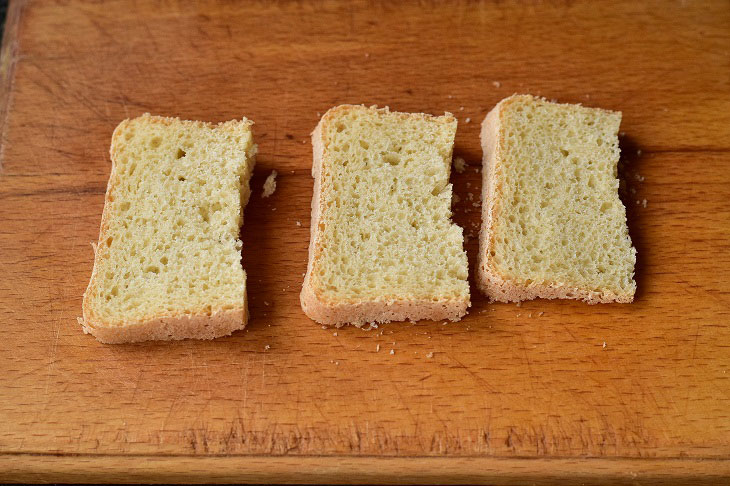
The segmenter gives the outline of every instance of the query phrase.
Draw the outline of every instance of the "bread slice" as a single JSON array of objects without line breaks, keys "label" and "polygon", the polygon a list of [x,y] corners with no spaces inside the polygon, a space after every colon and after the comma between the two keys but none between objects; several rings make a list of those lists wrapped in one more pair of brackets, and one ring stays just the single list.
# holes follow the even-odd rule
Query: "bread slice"
[{"label": "bread slice", "polygon": [[501,101],[487,116],[482,125],[481,137],[483,150],[483,208],[477,280],[478,287],[492,300],[507,302],[538,298],[569,298],[582,299],[590,303],[609,302],[632,302],[636,287],[633,277],[636,254],[628,233],[625,209],[618,195],[617,164],[619,159],[618,132],[622,113],[567,104],[558,104],[527,95],[516,95]]},{"label": "bread slice", "polygon": [[459,320],[465,314],[470,304],[467,257],[463,249],[463,230],[451,222],[452,187],[449,181],[452,150],[457,121],[451,114],[438,117],[428,115],[391,112],[386,108],[343,105],[331,109],[323,116],[312,135],[314,158],[312,172],[315,179],[308,267],[301,294],[302,308],[309,317],[322,324],[339,326],[349,323],[360,327],[367,323],[398,320],[439,319]]},{"label": "bread slice", "polygon": [[122,122],[114,131],[110,151],[112,164],[91,280],[84,295],[82,324],[85,331],[107,344],[151,340],[212,339],[243,328],[247,322],[246,275],[241,266],[241,242],[238,238],[245,205],[250,195],[249,184],[256,151],[250,121],[245,119],[213,125],[208,123],[145,115]]}]

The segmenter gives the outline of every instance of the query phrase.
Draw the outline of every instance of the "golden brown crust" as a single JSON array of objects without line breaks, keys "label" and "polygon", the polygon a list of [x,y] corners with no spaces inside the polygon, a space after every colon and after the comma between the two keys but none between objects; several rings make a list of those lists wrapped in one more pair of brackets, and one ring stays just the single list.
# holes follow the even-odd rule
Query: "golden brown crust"
[{"label": "golden brown crust", "polygon": [[162,317],[139,323],[135,323],[123,326],[102,326],[96,327],[91,321],[82,321],[84,332],[94,335],[100,342],[108,344],[129,343],[153,340],[209,339],[230,335],[235,330],[243,329],[247,320],[247,309],[242,309],[219,312],[211,315],[201,314],[195,314],[187,316],[168,317]]},{"label": "golden brown crust", "polygon": [[480,136],[483,152],[482,223],[479,240],[480,244],[476,273],[476,285],[491,301],[516,302],[538,298],[555,299],[569,298],[583,300],[590,304],[618,302],[629,303],[633,301],[633,294],[618,294],[607,290],[600,292],[553,283],[524,285],[514,282],[496,266],[490,256],[494,246],[494,225],[500,214],[502,189],[499,174],[501,160],[499,156],[504,141],[500,134],[501,119],[506,106],[530,95],[514,95],[501,101],[488,113],[483,122]]},{"label": "golden brown crust", "polygon": [[[452,299],[435,301],[431,300],[409,300],[390,298],[383,298],[379,300],[357,302],[339,301],[328,301],[321,291],[315,272],[322,252],[322,247],[319,241],[320,231],[320,207],[323,203],[323,196],[321,188],[321,182],[323,175],[323,160],[326,143],[323,128],[339,111],[369,109],[361,105],[339,105],[325,113],[312,134],[313,156],[312,175],[314,179],[310,233],[309,260],[300,297],[301,306],[307,316],[321,324],[340,327],[346,324],[351,324],[360,327],[368,323],[426,319],[435,320],[447,319],[456,321],[465,315],[470,304],[469,299],[463,300]],[[405,114],[397,113],[400,117],[418,116],[431,117],[425,114]],[[389,112],[387,107],[378,110]]]},{"label": "golden brown crust", "polygon": [[[132,120],[126,119],[117,126],[113,134],[110,149],[111,171],[105,196],[105,202],[101,220],[98,244],[93,244],[95,256],[91,277],[83,298],[82,307],[83,317],[79,319],[85,333],[90,333],[103,343],[126,343],[153,340],[210,339],[227,335],[246,326],[248,318],[246,286],[243,293],[241,307],[228,310],[214,311],[209,313],[202,309],[186,315],[150,316],[139,322],[124,323],[122,326],[105,323],[94,312],[90,297],[97,285],[98,253],[106,251],[106,246],[99,243],[106,240],[109,227],[109,222],[112,217],[110,202],[119,184],[119,178],[115,170],[116,162],[116,147],[125,128]],[[140,117],[153,122],[168,125],[174,122],[176,118],[153,116],[147,113]],[[226,128],[226,125],[239,122],[224,122],[217,125],[200,121],[185,121],[190,123],[211,128]],[[242,192],[242,210],[248,200],[250,190]],[[254,123],[245,119],[250,126]],[[252,158],[251,165],[256,162]]]}]

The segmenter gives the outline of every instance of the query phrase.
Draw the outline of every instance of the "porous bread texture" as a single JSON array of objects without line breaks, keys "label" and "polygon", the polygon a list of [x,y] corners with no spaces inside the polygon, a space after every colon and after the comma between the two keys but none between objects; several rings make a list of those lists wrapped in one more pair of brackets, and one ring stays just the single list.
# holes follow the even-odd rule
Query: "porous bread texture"
[{"label": "porous bread texture", "polygon": [[114,132],[110,150],[112,164],[92,275],[83,300],[83,329],[104,343],[118,343],[150,340],[209,339],[229,334],[244,327],[247,321],[246,275],[241,265],[241,242],[238,238],[243,219],[243,209],[250,195],[249,182],[255,161],[256,146],[253,142],[252,122],[246,119],[217,124],[145,115],[121,122]]},{"label": "porous bread texture", "polygon": [[483,123],[481,137],[484,154],[482,223],[477,278],[478,287],[493,301],[513,302],[536,298],[576,298],[591,303],[633,301],[636,285],[633,279],[636,253],[628,233],[625,208],[618,196],[617,164],[619,160],[618,131],[622,113],[568,104],[558,104],[527,95],[516,95],[503,100],[488,114]]},{"label": "porous bread texture", "polygon": [[467,257],[463,249],[462,229],[451,222],[452,187],[449,181],[452,151],[457,122],[451,114],[438,117],[428,115],[391,112],[386,108],[342,105],[331,109],[323,116],[312,135],[314,158],[313,167],[314,187],[309,262],[301,294],[302,308],[309,317],[322,324],[340,326],[348,323],[360,327],[367,323],[427,319],[461,319],[470,304]]}]

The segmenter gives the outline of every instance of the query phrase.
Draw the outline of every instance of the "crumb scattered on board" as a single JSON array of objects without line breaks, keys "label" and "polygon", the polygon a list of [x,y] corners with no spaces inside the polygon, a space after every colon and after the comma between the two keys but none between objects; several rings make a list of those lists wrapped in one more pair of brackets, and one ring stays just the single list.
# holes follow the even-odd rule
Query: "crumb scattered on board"
[{"label": "crumb scattered on board", "polygon": [[275,192],[276,188],[276,183],[277,171],[273,170],[271,174],[267,178],[264,183],[263,187],[262,198],[266,198],[270,196]]},{"label": "crumb scattered on board", "polygon": [[376,352],[379,352],[380,350],[380,344],[377,344],[376,347]]},{"label": "crumb scattered on board", "polygon": [[466,161],[461,157],[455,157],[453,161],[453,166],[457,173],[463,173],[466,168]]},{"label": "crumb scattered on board", "polygon": [[426,357],[429,358],[433,358],[434,354],[433,352],[430,352],[426,354]]},{"label": "crumb scattered on board", "polygon": [[267,350],[268,350],[272,347],[271,346],[267,344],[268,345],[265,345],[264,349]]},{"label": "crumb scattered on board", "polygon": [[466,125],[467,124],[471,122],[471,118],[469,117],[468,116],[465,120]]},{"label": "crumb scattered on board", "polygon": [[302,225],[301,221],[296,221],[296,225],[299,227],[303,226]]},{"label": "crumb scattered on board", "polygon": [[394,349],[391,349],[390,351],[390,355],[394,355],[395,353]]},{"label": "crumb scattered on board", "polygon": [[498,81],[493,81],[492,84],[495,88],[499,88],[501,87],[501,83]]}]

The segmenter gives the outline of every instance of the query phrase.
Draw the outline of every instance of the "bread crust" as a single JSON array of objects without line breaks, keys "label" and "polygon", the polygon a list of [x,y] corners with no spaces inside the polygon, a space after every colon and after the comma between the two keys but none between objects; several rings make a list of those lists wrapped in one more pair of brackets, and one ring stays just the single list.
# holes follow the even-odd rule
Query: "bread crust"
[{"label": "bread crust", "polygon": [[633,294],[620,294],[607,290],[601,292],[555,283],[522,285],[514,282],[496,266],[489,256],[495,244],[493,227],[501,209],[501,196],[503,192],[499,175],[501,160],[499,156],[505,140],[500,135],[502,115],[507,106],[525,97],[534,98],[528,95],[514,95],[501,101],[488,113],[483,122],[480,137],[483,151],[482,220],[479,238],[479,250],[476,273],[476,283],[479,290],[493,302],[516,302],[538,298],[555,299],[579,299],[591,304],[616,302],[629,303],[633,301]]},{"label": "bread crust", "polygon": [[[464,300],[450,299],[436,300],[409,300],[384,297],[377,300],[365,301],[330,301],[324,296],[318,283],[314,269],[322,253],[319,226],[324,223],[320,221],[320,206],[324,204],[321,182],[323,175],[323,161],[326,142],[323,138],[323,126],[339,111],[363,109],[363,105],[339,105],[325,113],[312,133],[313,157],[312,175],[314,179],[314,185],[311,212],[310,239],[308,264],[300,296],[301,307],[306,315],[320,324],[340,327],[350,323],[360,328],[369,323],[424,319],[437,320],[447,319],[455,321],[466,315],[470,302],[468,298]],[[416,114],[406,114],[403,116],[413,116]],[[418,114],[426,118],[425,114]]]},{"label": "bread crust", "polygon": [[99,341],[106,344],[130,343],[154,340],[167,340],[200,339],[207,340],[229,335],[235,331],[244,328],[248,318],[246,306],[242,309],[218,312],[210,315],[204,314],[192,314],[187,316],[163,317],[123,326],[105,327],[95,327],[93,320],[81,320],[84,332],[92,334]]},{"label": "bread crust", "polygon": [[[85,333],[91,334],[102,343],[113,344],[138,342],[152,340],[211,339],[228,335],[245,327],[248,320],[247,291],[244,271],[244,290],[240,307],[229,309],[209,312],[204,309],[195,310],[189,314],[164,316],[149,316],[137,322],[126,322],[122,325],[109,325],[96,315],[91,304],[91,296],[97,285],[98,260],[96,254],[102,242],[106,240],[111,220],[113,216],[110,212],[110,201],[120,180],[115,168],[116,164],[115,148],[125,127],[132,120],[126,119],[119,124],[113,133],[110,149],[111,171],[106,190],[104,208],[102,214],[98,244],[92,244],[95,256],[91,277],[83,298],[82,307],[83,317],[78,319]],[[157,123],[168,125],[174,122],[175,118],[152,116],[146,113],[139,118],[148,118]],[[250,198],[250,188],[246,184],[241,194],[241,212]],[[255,145],[252,145],[250,162],[252,171],[255,161]],[[214,128],[214,124],[198,121],[188,121],[193,124]],[[239,122],[225,122],[216,125],[227,130],[228,124]],[[253,122],[245,120],[251,126]]]}]

